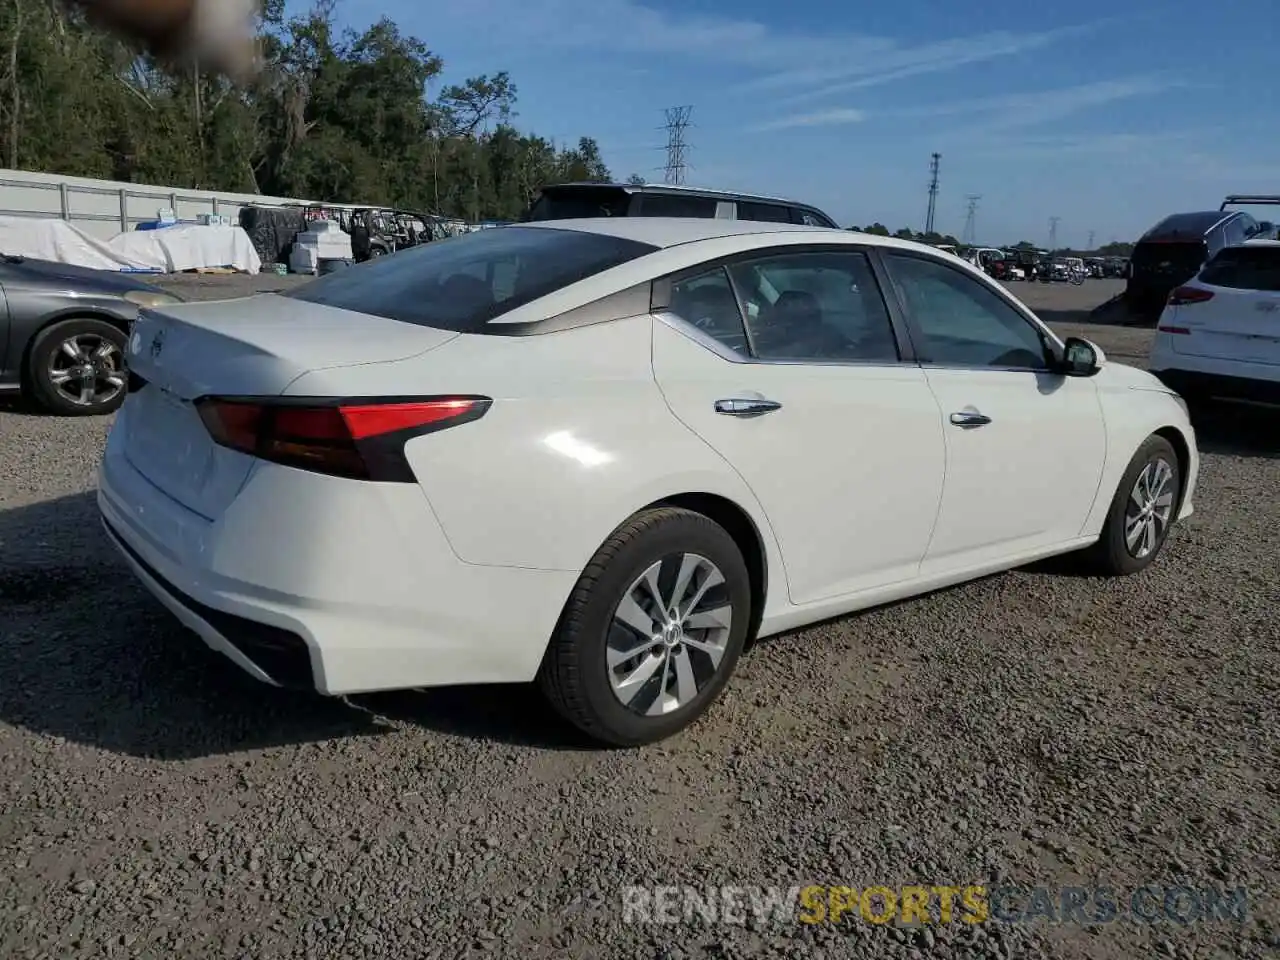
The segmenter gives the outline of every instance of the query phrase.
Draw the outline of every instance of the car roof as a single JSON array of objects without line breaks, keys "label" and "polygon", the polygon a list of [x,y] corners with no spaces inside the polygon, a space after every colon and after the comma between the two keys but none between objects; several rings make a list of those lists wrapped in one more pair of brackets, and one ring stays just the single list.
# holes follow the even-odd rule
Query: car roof
[{"label": "car roof", "polygon": [[1170,237],[1182,234],[1201,237],[1223,222],[1241,215],[1241,211],[1227,211],[1215,210],[1178,213],[1167,216],[1145,233],[1141,239],[1150,240]]},{"label": "car roof", "polygon": [[700,196],[770,202],[811,209],[816,209],[813,205],[792,199],[773,196],[685,185],[645,183],[639,184],[611,182],[607,183],[584,181],[550,184],[541,188],[544,192],[565,189],[615,189],[633,193],[645,193],[690,194]]},{"label": "car roof", "polygon": [[935,254],[951,255],[934,247],[916,242],[840,229],[777,223],[705,218],[641,217],[607,217],[601,218],[538,221],[519,224],[519,228],[575,230],[636,241],[660,248],[720,238],[755,235],[812,235],[815,242],[837,242],[911,250],[925,250]]}]

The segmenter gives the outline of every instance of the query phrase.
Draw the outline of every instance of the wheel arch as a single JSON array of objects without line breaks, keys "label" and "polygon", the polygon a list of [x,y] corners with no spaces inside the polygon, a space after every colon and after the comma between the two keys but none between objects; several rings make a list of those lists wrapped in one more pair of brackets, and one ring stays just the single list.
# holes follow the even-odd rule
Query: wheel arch
[{"label": "wheel arch", "polygon": [[40,336],[52,327],[62,322],[78,320],[94,320],[106,323],[116,328],[127,338],[132,320],[106,311],[79,306],[54,312],[42,318],[38,325],[33,329],[23,345],[19,370],[23,387],[27,388],[29,384],[31,354]]},{"label": "wheel arch", "polygon": [[682,508],[707,517],[723,528],[731,537],[743,555],[750,579],[752,595],[752,611],[747,643],[752,641],[762,621],[768,594],[769,578],[768,552],[759,527],[748,512],[729,498],[717,494],[692,492],[665,497],[646,506],[642,510],[666,507]]},{"label": "wheel arch", "polygon": [[1155,430],[1152,435],[1160,437],[1170,443],[1177,457],[1180,482],[1179,486],[1178,499],[1173,515],[1176,520],[1181,511],[1187,495],[1191,464],[1191,455],[1190,442],[1181,430],[1173,426],[1165,426]]}]

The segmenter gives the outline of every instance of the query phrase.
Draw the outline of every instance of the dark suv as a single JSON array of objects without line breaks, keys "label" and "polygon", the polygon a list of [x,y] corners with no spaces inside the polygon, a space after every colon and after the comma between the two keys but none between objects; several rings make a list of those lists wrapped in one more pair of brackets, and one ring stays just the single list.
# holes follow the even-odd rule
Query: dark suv
[{"label": "dark suv", "polygon": [[545,186],[523,219],[533,221],[625,216],[737,219],[836,228],[836,224],[829,216],[812,206],[791,201],[726,192],[667,185],[644,184],[566,183]]},{"label": "dark suv", "polygon": [[1225,247],[1242,243],[1249,239],[1274,235],[1275,229],[1271,223],[1259,222],[1246,212],[1225,209],[1235,198],[1229,198],[1221,210],[1173,214],[1161,221],[1141,236],[1132,253],[1125,298],[1130,311],[1138,318],[1150,322],[1157,321],[1171,291],[1194,277],[1205,263]]}]

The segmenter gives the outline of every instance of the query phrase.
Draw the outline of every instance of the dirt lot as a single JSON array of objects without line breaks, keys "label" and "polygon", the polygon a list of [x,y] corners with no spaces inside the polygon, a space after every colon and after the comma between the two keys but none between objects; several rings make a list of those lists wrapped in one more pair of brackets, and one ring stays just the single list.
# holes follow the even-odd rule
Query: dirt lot
[{"label": "dirt lot", "polygon": [[[0,957],[497,957],[530,958],[948,957],[1273,958],[1280,947],[1280,637],[1275,529],[1280,522],[1280,444],[1274,416],[1219,409],[1198,422],[1204,461],[1197,513],[1150,572],[1125,581],[1093,581],[1059,564],[1015,572],[757,645],[718,709],[686,736],[643,752],[588,751],[525,690],[475,689],[362,697],[353,705],[262,688],[204,649],[145,594],[114,558],[97,525],[92,476],[109,423],[0,413]],[[1250,919],[1183,924],[1121,918],[1107,925],[946,923],[917,931],[869,924],[623,925],[620,896],[627,885],[971,884],[1113,886],[1122,902],[1139,886],[1248,887]],[[1080,323],[1114,286],[1094,280],[1082,287],[1015,286],[1059,330],[1091,336],[1116,360],[1142,362],[1149,333]],[[194,297],[228,296],[291,280],[173,280]]]}]

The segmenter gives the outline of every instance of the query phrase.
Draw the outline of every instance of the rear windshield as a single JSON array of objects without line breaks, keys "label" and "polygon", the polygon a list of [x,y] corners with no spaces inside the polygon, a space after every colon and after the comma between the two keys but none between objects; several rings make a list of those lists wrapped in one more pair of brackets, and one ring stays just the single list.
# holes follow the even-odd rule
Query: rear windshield
[{"label": "rear windshield", "polygon": [[525,221],[539,221],[624,216],[628,215],[632,195],[624,189],[606,187],[596,188],[545,189],[525,217]]},{"label": "rear windshield", "polygon": [[431,242],[321,277],[283,295],[294,299],[455,332],[480,333],[490,320],[557,290],[659,249],[651,245],[600,234],[543,227],[503,226]]},{"label": "rear windshield", "polygon": [[1244,246],[1223,249],[1201,272],[1200,280],[1209,285],[1221,287],[1274,292],[1280,290],[1280,247],[1262,246]]}]

